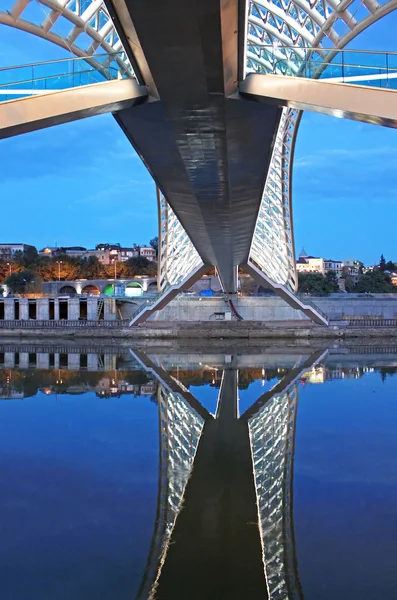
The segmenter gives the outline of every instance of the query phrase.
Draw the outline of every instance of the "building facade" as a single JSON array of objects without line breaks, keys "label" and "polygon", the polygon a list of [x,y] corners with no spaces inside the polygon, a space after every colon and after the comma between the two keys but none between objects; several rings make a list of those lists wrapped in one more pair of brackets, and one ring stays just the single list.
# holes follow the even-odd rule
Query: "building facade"
[{"label": "building facade", "polygon": [[0,258],[4,260],[10,259],[14,256],[16,252],[23,252],[29,248],[34,248],[33,246],[21,243],[0,243]]},{"label": "building facade", "polygon": [[156,251],[154,248],[145,246],[141,246],[139,250],[139,253],[140,257],[143,257],[147,259],[147,260],[154,261],[156,260]]}]

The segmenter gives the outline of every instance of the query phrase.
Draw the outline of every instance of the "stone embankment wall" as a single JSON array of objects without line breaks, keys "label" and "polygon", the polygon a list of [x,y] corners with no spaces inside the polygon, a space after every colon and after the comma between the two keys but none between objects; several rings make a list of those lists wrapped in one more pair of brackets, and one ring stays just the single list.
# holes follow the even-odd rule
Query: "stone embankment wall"
[{"label": "stone embankment wall", "polygon": [[[357,296],[346,295],[335,298],[331,297],[309,297],[309,302],[315,304],[332,320],[342,320],[346,317],[379,317],[385,319],[397,318],[397,295]],[[184,299],[175,299],[160,312],[152,316],[149,320],[160,321],[209,321],[220,319],[222,313],[229,313],[230,309],[222,298],[200,298],[188,296]],[[286,321],[309,320],[304,314],[288,306],[281,298],[275,297],[261,296],[263,297],[239,297],[235,303],[237,309],[244,320],[269,321]]]}]

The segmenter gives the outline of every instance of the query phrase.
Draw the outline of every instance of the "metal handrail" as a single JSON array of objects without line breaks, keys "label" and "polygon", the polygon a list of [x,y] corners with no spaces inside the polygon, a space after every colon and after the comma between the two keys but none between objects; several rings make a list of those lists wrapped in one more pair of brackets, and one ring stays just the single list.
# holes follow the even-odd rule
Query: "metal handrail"
[{"label": "metal handrail", "polygon": [[0,71],[8,71],[14,69],[33,67],[38,67],[42,65],[54,64],[63,62],[76,61],[86,61],[89,59],[95,59],[103,57],[107,58],[113,56],[117,57],[122,55],[122,52],[116,52],[114,53],[94,54],[88,57],[76,57],[72,56],[67,58],[58,59],[33,63],[28,63],[20,65],[11,65],[7,67],[0,67]]},{"label": "metal handrail", "polygon": [[288,45],[284,45],[280,44],[276,46],[270,44],[247,42],[248,46],[260,47],[272,49],[274,51],[286,49],[296,49],[302,51],[316,51],[326,53],[329,51],[340,53],[350,53],[375,54],[384,55],[382,56],[391,55],[397,55],[397,51],[377,51],[365,50],[343,49],[334,48],[297,46]]}]

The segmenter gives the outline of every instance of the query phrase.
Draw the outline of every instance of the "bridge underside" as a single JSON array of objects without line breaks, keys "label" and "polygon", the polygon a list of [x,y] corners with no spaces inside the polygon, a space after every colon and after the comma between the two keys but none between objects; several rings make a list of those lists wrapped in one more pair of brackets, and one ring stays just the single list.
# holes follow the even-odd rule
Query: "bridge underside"
[{"label": "bridge underside", "polygon": [[134,49],[139,69],[144,76],[154,100],[132,110],[121,110],[117,115],[118,122],[142,158],[205,263],[216,266],[225,292],[236,292],[237,266],[248,260],[250,248],[281,111],[277,106],[261,104],[240,99],[236,96],[238,79],[238,4],[235,0],[222,3],[217,0],[174,0],[154,6],[145,0],[114,3],[123,32],[134,32]]}]

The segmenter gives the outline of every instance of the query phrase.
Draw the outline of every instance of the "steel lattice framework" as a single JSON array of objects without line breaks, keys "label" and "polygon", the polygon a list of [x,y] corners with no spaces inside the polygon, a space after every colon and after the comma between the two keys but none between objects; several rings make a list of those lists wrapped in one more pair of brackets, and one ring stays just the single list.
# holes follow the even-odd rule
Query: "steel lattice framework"
[{"label": "steel lattice framework", "polygon": [[163,291],[169,286],[178,284],[191,272],[203,264],[202,260],[184,228],[163,195],[162,196],[157,188],[158,205],[159,217],[160,221],[159,228],[159,260],[158,283],[159,290]]},{"label": "steel lattice framework", "polygon": [[[299,67],[311,48],[317,48],[316,60],[329,60],[341,49],[362,31],[397,7],[397,0],[389,0],[380,4],[375,0],[278,0],[271,2],[264,0],[250,0],[248,10],[246,58],[246,73],[283,73],[283,64],[288,66],[289,73],[299,74]],[[292,212],[292,173],[294,148],[301,115],[300,111],[287,108],[283,112],[277,135],[251,248],[251,258],[267,276],[277,283],[287,284],[295,291],[297,287]]]},{"label": "steel lattice framework", "polygon": [[0,23],[25,31],[52,42],[79,57],[85,58],[100,70],[101,62],[96,59],[95,55],[114,55],[121,72],[134,77],[133,70],[115,27],[104,4],[103,0],[7,0],[1,3],[0,18]]},{"label": "steel lattice framework", "polygon": [[287,392],[273,397],[259,412],[248,421],[255,481],[264,565],[268,590],[268,597],[272,600],[291,600],[302,597],[295,557],[292,506],[293,463],[298,395],[297,385],[295,383]]},{"label": "steel lattice framework", "polygon": [[160,382],[158,388],[157,397],[159,410],[160,452],[158,503],[155,532],[153,538],[144,578],[138,598],[143,600],[154,598],[156,586],[167,551],[175,521],[181,509],[185,488],[189,479],[204,423],[204,419],[185,401],[182,395],[174,392]]}]

